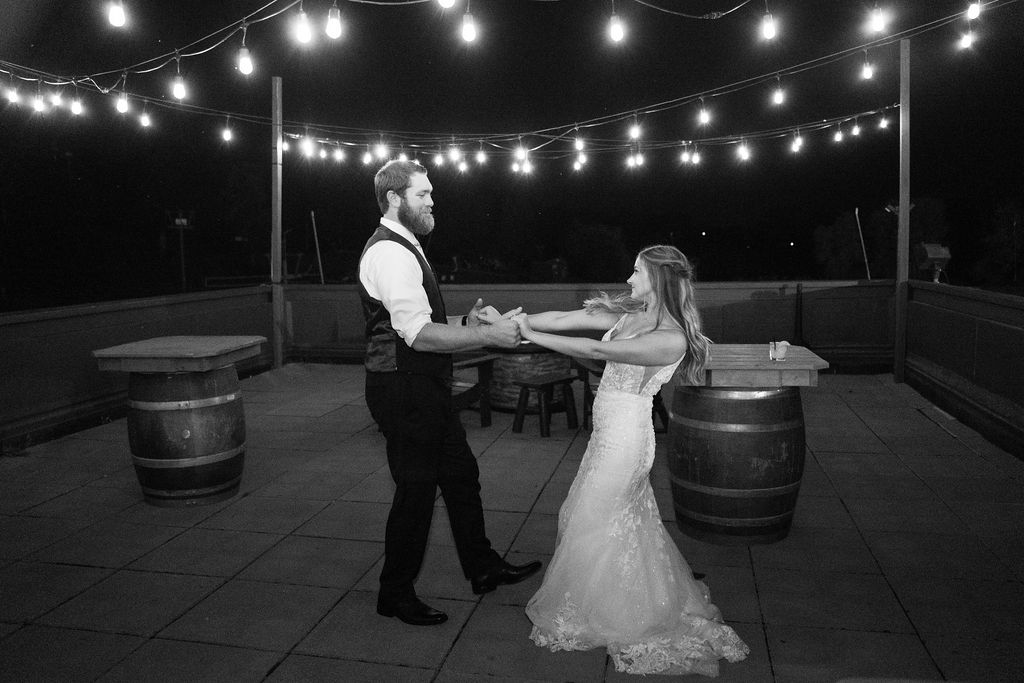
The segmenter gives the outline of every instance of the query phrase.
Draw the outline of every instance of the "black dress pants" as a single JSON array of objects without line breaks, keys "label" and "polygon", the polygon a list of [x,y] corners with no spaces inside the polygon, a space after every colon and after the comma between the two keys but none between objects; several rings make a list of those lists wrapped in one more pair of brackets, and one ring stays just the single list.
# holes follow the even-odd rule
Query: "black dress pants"
[{"label": "black dress pants", "polygon": [[380,578],[381,598],[395,600],[415,597],[414,581],[420,569],[427,544],[438,486],[446,506],[462,570],[467,579],[485,572],[501,562],[485,534],[477,461],[466,440],[466,435],[458,414],[452,410],[450,387],[443,378],[395,372],[391,373],[368,373],[365,394],[368,407],[386,439],[388,464],[395,484],[395,492],[386,528],[384,565]]}]

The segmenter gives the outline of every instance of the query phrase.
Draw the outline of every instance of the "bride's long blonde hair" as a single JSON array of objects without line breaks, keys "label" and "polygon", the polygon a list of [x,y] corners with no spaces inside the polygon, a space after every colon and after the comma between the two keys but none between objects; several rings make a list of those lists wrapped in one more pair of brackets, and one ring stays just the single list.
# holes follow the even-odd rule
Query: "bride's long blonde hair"
[{"label": "bride's long blonde hair", "polygon": [[[644,248],[638,255],[646,267],[654,297],[655,315],[655,329],[661,324],[664,315],[668,315],[680,326],[687,340],[687,353],[679,367],[685,384],[703,385],[705,380],[705,369],[709,355],[711,340],[703,334],[699,312],[696,305],[693,284],[693,267],[684,254],[672,245],[655,245]],[[617,313],[637,313],[647,310],[647,304],[630,296],[625,292],[612,296],[600,291],[596,297],[585,300],[584,305],[587,310],[602,310]]]}]

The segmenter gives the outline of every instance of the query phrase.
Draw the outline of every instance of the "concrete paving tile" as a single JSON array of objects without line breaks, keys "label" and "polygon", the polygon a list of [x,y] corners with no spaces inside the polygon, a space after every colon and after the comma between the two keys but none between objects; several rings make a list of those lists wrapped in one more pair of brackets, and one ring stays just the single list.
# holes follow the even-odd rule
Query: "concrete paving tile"
[{"label": "concrete paving tile", "polygon": [[822,628],[909,633],[914,631],[884,577],[878,576],[832,572],[774,569],[755,569],[758,593],[765,623]]},{"label": "concrete paving tile", "polygon": [[257,582],[232,579],[159,633],[162,638],[186,640],[282,652],[287,652],[311,630],[341,597],[342,591],[338,589]]},{"label": "concrete paving tile", "polygon": [[605,667],[606,653],[603,648],[582,652],[553,652],[535,645],[529,637],[532,624],[520,608],[482,603],[469,619],[441,669],[442,673],[459,673],[473,675],[488,675],[547,681],[601,681]]},{"label": "concrete paving tile", "polygon": [[203,521],[200,526],[210,528],[285,534],[292,532],[325,508],[328,504],[323,501],[295,500],[254,496],[250,495],[238,499],[230,506]]},{"label": "concrete paving tile", "polygon": [[876,477],[909,477],[914,475],[905,464],[897,457],[890,453],[827,452],[823,452],[814,456],[825,473],[833,480],[847,476]]},{"label": "concrete paving tile", "polygon": [[[714,679],[716,683],[771,683],[773,679],[763,625],[759,623],[749,624],[734,624],[727,621],[751,650],[747,658],[738,662],[731,663],[724,659],[719,660],[719,675]],[[604,683],[625,683],[643,680],[635,675],[615,671],[614,662],[609,658],[606,664]],[[659,675],[654,680],[686,681],[707,679],[695,675],[666,677]]]},{"label": "concrete paving tile", "polygon": [[[4,623],[0,622],[0,641],[4,640],[3,639],[21,628],[21,624],[12,624]],[[2,652],[1,648],[0,652]]]},{"label": "concrete paving tile", "polygon": [[1024,506],[1024,482],[1003,479],[997,480],[945,476],[943,477],[928,477],[923,480],[943,500],[950,502],[976,502]]},{"label": "concrete paving tile", "polygon": [[[442,670],[434,680],[437,683],[543,683],[538,679],[531,679],[520,677],[495,676],[476,674],[467,674]],[[572,680],[583,683],[582,679],[576,678]]]},{"label": "concrete paving tile", "polygon": [[73,438],[84,440],[96,440],[105,441],[122,442],[126,440],[127,430],[127,423],[126,418],[122,418],[98,426],[79,431],[74,434]]},{"label": "concrete paving tile", "polygon": [[114,570],[32,562],[20,562],[3,567],[0,571],[0,621],[15,622],[26,622],[31,621],[54,608],[110,575]]},{"label": "concrete paving tile", "polygon": [[987,683],[1018,683],[1024,680],[1024,660],[1021,656],[1020,642],[1005,642],[967,638],[960,635],[926,633],[922,635],[925,646],[938,665],[944,677],[950,680],[965,681],[983,681]]},{"label": "concrete paving tile", "polygon": [[825,497],[810,495],[802,490],[797,499],[792,525],[794,527],[828,528],[835,529],[854,529],[855,525],[842,500],[837,497]]},{"label": "concrete paving tile", "polygon": [[84,486],[40,504],[26,511],[26,513],[34,516],[99,520],[136,504],[143,499],[141,489],[130,491],[114,488]]},{"label": "concrete paving tile", "polygon": [[[558,479],[551,479],[543,489],[537,499],[531,511],[535,513],[553,515],[557,515],[568,493],[571,486],[572,480]],[[664,510],[661,510],[663,517],[666,514]]]},{"label": "concrete paving tile", "polygon": [[383,543],[343,540],[327,538],[289,536],[255,560],[239,574],[239,578],[260,581],[349,589],[382,557],[384,549]]},{"label": "concrete paving tile", "polygon": [[938,430],[927,436],[895,435],[887,436],[884,441],[887,447],[894,453],[900,456],[909,455],[966,455],[972,452],[965,444],[947,433]]},{"label": "concrete paving tile", "polygon": [[390,503],[374,503],[339,501],[330,504],[295,531],[297,535],[315,536],[370,541],[383,541],[388,515],[390,511]]},{"label": "concrete paving tile", "polygon": [[52,544],[70,536],[78,530],[91,524],[86,520],[44,518],[22,516],[0,517],[0,558],[12,560],[20,559]]},{"label": "concrete paving tile", "polygon": [[240,531],[194,528],[184,532],[130,564],[129,569],[224,577],[232,577],[283,539],[283,535]]},{"label": "concrete paving tile", "polygon": [[935,501],[940,499],[933,489],[915,475],[905,476],[863,476],[843,474],[832,476],[833,486],[843,500],[858,499],[887,500],[912,500]]},{"label": "concrete paving tile", "polygon": [[823,629],[771,624],[766,627],[773,671],[776,683],[819,683],[857,677],[868,678],[875,677],[893,682],[906,679],[939,679],[940,674],[919,638],[912,634]]},{"label": "concrete paving tile", "polygon": [[152,636],[217,588],[222,582],[220,578],[202,577],[123,570],[116,573],[87,589],[75,597],[39,618],[39,623],[62,627],[114,632],[145,636]]},{"label": "concrete paving tile", "polygon": [[313,400],[307,397],[303,397],[302,399],[279,404],[276,408],[267,413],[267,417],[284,416],[295,416],[313,418],[319,418],[324,416],[340,407],[342,403],[329,403]]},{"label": "concrete paving tile", "polygon": [[266,680],[269,683],[307,683],[311,681],[342,681],[346,683],[379,683],[384,680],[390,683],[428,683],[433,680],[435,669],[409,667],[340,659],[332,659],[300,655],[289,655],[272,673]]},{"label": "concrete paving tile", "polygon": [[1005,535],[994,537],[980,537],[990,552],[999,558],[1002,563],[1014,576],[1019,581],[1024,581],[1024,529],[1013,535]]},{"label": "concrete paving tile", "polygon": [[966,501],[952,500],[947,503],[952,509],[956,517],[961,520],[976,535],[993,538],[1004,537],[1013,537],[1024,533],[1024,504],[1007,504],[983,501]]},{"label": "concrete paving tile", "polygon": [[309,428],[314,431],[344,434],[351,434],[359,432],[374,424],[372,417],[365,404],[354,405],[330,406],[329,412],[322,414],[313,421]]},{"label": "concrete paving tile", "polygon": [[801,480],[800,491],[802,495],[833,497],[838,495],[832,485],[831,481],[822,468],[814,454],[808,449],[805,458],[804,471]]},{"label": "concrete paving tile", "polygon": [[116,488],[132,492],[140,490],[139,482],[133,465],[129,465],[116,470],[102,475],[90,481],[86,485],[92,487],[97,487]]},{"label": "concrete paving tile", "polygon": [[262,681],[281,658],[279,653],[200,643],[154,639],[146,643],[98,679],[98,683],[168,683],[208,681],[212,682],[229,681],[240,683]]},{"label": "concrete paving tile", "polygon": [[981,639],[992,639],[1017,643],[1024,641],[1024,621],[1019,617],[1024,611],[1024,584],[1018,581],[991,581],[979,576],[968,578],[932,578],[909,576],[890,576],[889,581],[913,624],[920,634],[933,633],[955,634]]},{"label": "concrete paving tile", "polygon": [[[48,483],[44,485],[35,485],[27,484],[20,479],[15,483],[8,483],[4,488],[4,496],[0,497],[0,515],[13,515],[24,511],[67,493],[70,487],[58,487]],[[15,476],[9,474],[5,476]]]},{"label": "concrete paving tile", "polygon": [[151,525],[131,524],[115,520],[105,520],[80,530],[30,555],[34,560],[101,567],[121,568],[181,533],[181,529]]},{"label": "concrete paving tile", "polygon": [[208,504],[168,507],[154,505],[144,501],[113,514],[108,519],[135,524],[150,524],[160,526],[184,528],[190,528],[235,503],[236,497],[233,498]]},{"label": "concrete paving tile", "polygon": [[528,512],[532,509],[545,485],[546,480],[534,477],[530,478],[512,478],[497,474],[484,475],[480,476],[481,490],[481,497],[487,509],[514,512]]},{"label": "concrete paving tile", "polygon": [[750,546],[750,552],[755,570],[765,568],[783,568],[876,574],[881,573],[878,566],[857,530],[847,529],[827,529],[799,526],[792,527],[788,536],[783,540],[768,544]]},{"label": "concrete paving tile", "polygon": [[258,437],[265,433],[272,432],[294,433],[299,434],[309,429],[310,425],[315,421],[315,416],[296,414],[290,414],[282,411],[281,403],[277,403],[273,409],[267,410],[265,414],[261,415],[255,419],[246,421],[246,429],[247,439],[254,442],[259,441]]},{"label": "concrete paving tile", "polygon": [[867,531],[863,534],[869,548],[886,575],[906,574],[912,576],[943,578],[956,578],[978,576],[993,580],[1009,580],[1014,578],[1009,571],[979,538],[973,536],[936,534]]},{"label": "concrete paving tile", "polygon": [[922,478],[937,477],[949,477],[957,480],[970,479],[995,480],[1006,478],[1006,474],[999,467],[976,454],[950,455],[918,455],[897,456],[913,473]]},{"label": "concrete paving tile", "polygon": [[740,567],[751,568],[750,550],[744,545],[718,545],[709,543],[689,537],[672,522],[666,522],[664,526],[693,570],[703,572],[709,567],[715,566]]},{"label": "concrete paving tile", "polygon": [[839,430],[826,418],[820,422],[829,425],[820,427],[815,423],[811,423],[807,426],[805,439],[807,447],[812,449],[816,454],[827,452],[844,452],[885,453],[889,452],[889,447],[867,428]]},{"label": "concrete paving tile", "polygon": [[317,454],[306,461],[300,469],[306,469],[312,471],[326,471],[339,473],[360,474],[368,475],[383,469],[387,471],[387,463],[385,453],[385,446],[382,439],[377,443],[368,443],[364,440],[349,438],[337,446],[321,454]]},{"label": "concrete paving tile", "polygon": [[553,515],[534,512],[527,517],[511,549],[521,553],[530,553],[553,554],[556,543],[558,519],[557,513]]},{"label": "concrete paving tile", "polygon": [[439,625],[427,627],[407,625],[395,618],[382,617],[376,613],[376,593],[351,591],[337,604],[295,648],[294,653],[345,659],[357,659],[363,661],[431,669],[438,669],[457,638],[464,637],[463,627],[475,603],[432,599],[431,606],[448,614],[448,621]]},{"label": "concrete paving tile", "polygon": [[366,474],[343,473],[302,469],[291,469],[253,491],[253,495],[267,497],[276,497],[307,500],[322,500],[331,501],[339,499],[347,492],[366,478]]},{"label": "concrete paving tile", "polygon": [[741,622],[761,623],[762,619],[761,608],[758,599],[758,592],[751,567],[708,566],[701,569],[707,575],[703,580],[710,590],[711,600],[720,610],[726,623]]},{"label": "concrete paving tile", "polygon": [[22,628],[0,641],[0,675],[6,681],[22,683],[51,683],[57,681],[64,683],[92,681],[142,644],[145,639],[135,636],[32,625]]},{"label": "concrete paving tile", "polygon": [[966,534],[970,529],[952,511],[949,506],[938,500],[892,500],[855,498],[844,501],[858,528],[863,530]]},{"label": "concrete paving tile", "polygon": [[360,480],[339,497],[343,500],[350,501],[382,503],[390,504],[394,498],[395,488],[394,482],[390,473],[386,468],[382,468],[370,474],[361,476]]}]

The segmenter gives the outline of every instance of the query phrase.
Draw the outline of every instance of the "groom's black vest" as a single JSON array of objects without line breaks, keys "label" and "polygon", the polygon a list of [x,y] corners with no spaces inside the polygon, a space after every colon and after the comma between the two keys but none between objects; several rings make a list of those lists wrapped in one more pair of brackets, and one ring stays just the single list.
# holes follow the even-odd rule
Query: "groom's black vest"
[{"label": "groom's black vest", "polygon": [[[365,333],[367,343],[365,366],[369,373],[386,373],[399,372],[449,378],[452,374],[452,359],[451,354],[416,351],[400,338],[391,325],[390,314],[381,301],[371,297],[359,279],[359,293],[366,322]],[[381,224],[364,246],[363,256],[372,245],[385,240],[392,241],[406,248],[415,256],[423,272],[422,284],[432,311],[431,322],[439,324],[448,324],[443,300],[432,269],[417,249],[406,239]]]}]

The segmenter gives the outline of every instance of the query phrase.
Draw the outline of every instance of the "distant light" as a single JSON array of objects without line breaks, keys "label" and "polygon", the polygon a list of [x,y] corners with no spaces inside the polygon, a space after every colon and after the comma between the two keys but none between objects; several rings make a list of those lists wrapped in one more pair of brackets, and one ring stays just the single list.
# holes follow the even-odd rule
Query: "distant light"
[{"label": "distant light", "polygon": [[879,119],[878,125],[880,129],[884,129],[888,128],[889,124],[889,119],[883,116],[880,120]]},{"label": "distant light", "polygon": [[834,133],[833,137],[834,141],[838,143],[843,141],[844,136],[841,128]]},{"label": "distant light", "polygon": [[321,147],[318,152],[318,156],[322,159],[326,159],[328,155],[328,154],[327,150],[325,148]]},{"label": "distant light", "polygon": [[577,137],[574,143],[575,149],[578,151],[583,151],[585,144],[583,138]]},{"label": "distant light", "polygon": [[527,151],[524,147],[520,146],[514,152],[516,160],[522,161],[526,160],[528,155]]},{"label": "distant light", "polygon": [[60,92],[55,92],[51,94],[50,99],[53,106],[58,107],[62,106],[63,101]]},{"label": "distant light", "polygon": [[641,133],[640,127],[636,122],[629,128],[629,137],[634,140],[639,138]]},{"label": "distant light", "polygon": [[487,159],[487,155],[483,150],[479,150],[476,154],[476,162],[479,164],[484,164]]},{"label": "distant light", "polygon": [[124,114],[129,110],[129,105],[128,98],[126,93],[122,92],[117,99],[116,104],[116,108],[118,112]]},{"label": "distant light", "polygon": [[139,118],[139,122],[142,127],[151,127],[151,119],[147,112],[143,112]]},{"label": "distant light", "polygon": [[443,166],[444,162],[444,158],[442,154],[439,153],[434,156],[434,164],[437,168]]},{"label": "distant light", "polygon": [[463,160],[458,163],[458,170],[463,173],[465,173],[468,169],[468,164]]},{"label": "distant light", "polygon": [[706,108],[702,107],[699,113],[698,119],[700,124],[705,125],[709,123],[711,119],[710,114]]},{"label": "distant light", "polygon": [[611,16],[608,29],[610,39],[614,42],[620,42],[624,39],[625,31],[624,26],[617,14],[613,13]]},{"label": "distant light", "polygon": [[403,150],[398,156],[398,160],[402,162],[406,162],[410,159],[408,159],[408,156]]},{"label": "distant light", "polygon": [[577,160],[581,165],[585,165],[588,160],[588,156],[583,152],[579,152],[577,156]]},{"label": "distant light", "polygon": [[286,140],[285,139],[282,143],[281,147],[282,151],[289,151],[290,147],[290,143]]},{"label": "distant light", "polygon": [[312,157],[315,152],[315,148],[313,140],[309,137],[305,135],[300,142],[300,149],[306,157]]},{"label": "distant light", "polygon": [[871,12],[868,24],[870,32],[877,33],[883,32],[886,28],[886,24],[888,19],[884,11],[880,8],[876,6]]},{"label": "distant light", "polygon": [[865,62],[862,68],[861,75],[862,79],[869,80],[873,78],[874,73],[874,69],[873,65],[868,62]]},{"label": "distant light", "polygon": [[645,158],[643,154],[638,152],[636,155],[636,162],[637,166],[641,166],[644,164]]},{"label": "distant light", "polygon": [[328,37],[332,39],[336,39],[340,38],[342,31],[341,17],[340,10],[335,2],[334,6],[329,9],[325,31]]},{"label": "distant light", "polygon": [[254,66],[249,49],[243,45],[239,50],[237,59],[238,69],[243,75],[249,75],[254,71]]},{"label": "distant light", "polygon": [[119,28],[125,26],[126,22],[126,15],[122,0],[115,0],[108,5],[108,20],[111,25]]},{"label": "distant light", "polygon": [[694,151],[691,156],[691,163],[695,165],[700,165],[702,157],[698,151]]},{"label": "distant light", "polygon": [[13,87],[9,87],[6,92],[6,97],[9,103],[14,104],[19,103],[20,99],[17,89]]},{"label": "distant light", "polygon": [[461,152],[457,146],[453,145],[449,150],[448,157],[452,163],[458,162],[462,156]]},{"label": "distant light", "polygon": [[521,169],[524,174],[530,174],[534,168],[532,164],[528,159],[521,164]]},{"label": "distant light", "polygon": [[635,155],[632,154],[627,157],[626,164],[628,168],[633,168],[637,165]]},{"label": "distant light", "polygon": [[803,139],[800,134],[795,135],[791,144],[790,148],[792,152],[797,153],[802,149],[803,143]]},{"label": "distant light", "polygon": [[444,9],[449,9],[454,6],[456,0],[438,0],[440,6]]},{"label": "distant light", "polygon": [[705,236],[707,235],[706,231],[702,231],[701,234],[701,236]]},{"label": "distant light", "polygon": [[222,130],[221,137],[225,142],[229,142],[232,140],[233,136],[232,130],[226,126]]},{"label": "distant light", "polygon": [[76,98],[71,102],[70,110],[73,115],[81,115],[83,112],[83,106],[80,99]]},{"label": "distant light", "polygon": [[858,137],[861,131],[861,127],[859,125],[859,124],[855,123],[851,130],[851,134]]},{"label": "distant light", "polygon": [[680,161],[683,163],[690,163],[692,157],[691,153],[688,149],[684,149],[680,156]]},{"label": "distant light", "polygon": [[761,27],[763,39],[772,40],[776,35],[776,24],[770,12],[767,12],[763,18]]},{"label": "distant light", "polygon": [[778,86],[773,93],[772,100],[775,105],[780,105],[784,103],[785,97],[785,93],[782,87]]},{"label": "distant light", "polygon": [[340,148],[336,148],[333,152],[333,157],[336,161],[340,162],[344,161],[345,157],[345,152]]},{"label": "distant light", "polygon": [[300,43],[307,44],[311,42],[312,38],[312,31],[308,16],[304,10],[300,9],[295,25],[295,37]]},{"label": "distant light", "polygon": [[972,31],[968,31],[962,35],[959,41],[959,47],[962,49],[966,49],[970,48],[973,44],[974,40],[974,35]]},{"label": "distant light", "polygon": [[581,162],[579,160],[575,160],[573,163],[573,168],[576,172],[577,171],[581,170],[582,166]]},{"label": "distant light", "polygon": [[45,111],[45,102],[42,96],[37,94],[37,95],[33,97],[31,103],[33,110],[37,112],[41,112]]},{"label": "distant light", "polygon": [[374,149],[375,156],[380,160],[384,160],[388,158],[390,154],[388,147],[383,143],[378,143]]},{"label": "distant light", "polygon": [[518,173],[520,170],[520,164],[517,162],[513,162],[512,166],[511,164],[511,169],[514,173]]},{"label": "distant light", "polygon": [[790,243],[789,241],[789,246],[793,247],[794,245],[795,247],[795,243],[792,240]]},{"label": "distant light", "polygon": [[750,159],[751,154],[749,148],[745,143],[741,143],[737,150],[737,155],[742,161],[746,161]]},{"label": "distant light", "polygon": [[364,165],[368,165],[372,163],[373,159],[373,155],[368,151],[366,151],[363,156],[362,160],[363,160]]},{"label": "distant light", "polygon": [[477,29],[472,14],[468,11],[463,15],[462,29],[461,33],[462,37],[465,42],[473,42],[477,37]]},{"label": "distant light", "polygon": [[186,88],[183,79],[180,74],[174,78],[172,89],[172,93],[175,98],[182,101],[186,96]]},{"label": "distant light", "polygon": [[981,2],[972,2],[969,6],[967,12],[967,19],[972,20],[976,19],[979,17],[981,9]]}]

